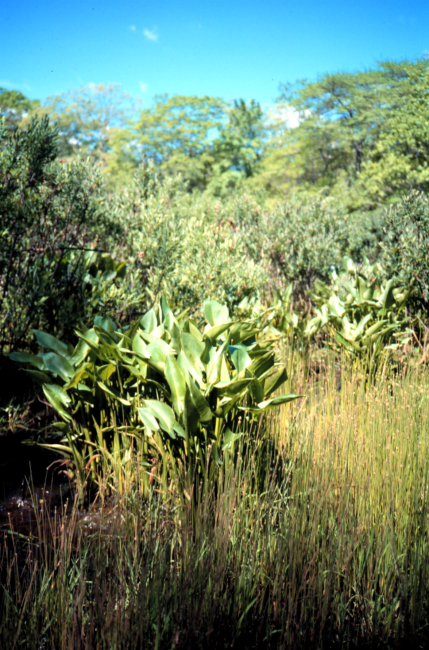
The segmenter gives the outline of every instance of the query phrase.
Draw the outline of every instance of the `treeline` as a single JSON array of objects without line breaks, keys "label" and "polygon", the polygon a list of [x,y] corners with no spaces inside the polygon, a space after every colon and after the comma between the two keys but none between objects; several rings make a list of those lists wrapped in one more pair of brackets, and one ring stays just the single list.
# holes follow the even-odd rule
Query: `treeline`
[{"label": "treeline", "polygon": [[25,129],[33,117],[47,115],[58,132],[58,158],[70,161],[80,155],[98,164],[110,190],[130,184],[133,175],[143,161],[152,160],[163,178],[181,174],[189,192],[204,192],[221,198],[244,190],[274,201],[300,197],[321,197],[332,200],[349,212],[374,209],[397,201],[412,190],[427,191],[429,180],[429,127],[427,101],[429,86],[429,60],[420,59],[413,61],[387,61],[363,72],[324,74],[316,82],[300,81],[293,85],[281,84],[278,98],[272,108],[265,113],[256,101],[235,100],[232,104],[218,98],[175,95],[156,96],[151,107],[143,109],[136,99],[122,92],[120,86],[92,86],[40,101],[30,100],[17,91],[0,89],[0,111],[9,129]]}]

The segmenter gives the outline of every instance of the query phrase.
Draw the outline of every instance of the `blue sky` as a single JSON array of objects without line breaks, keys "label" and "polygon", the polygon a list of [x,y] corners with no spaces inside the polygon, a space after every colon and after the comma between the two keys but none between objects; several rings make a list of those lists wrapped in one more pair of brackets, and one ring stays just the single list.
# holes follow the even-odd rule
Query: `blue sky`
[{"label": "blue sky", "polygon": [[374,66],[376,60],[418,58],[429,49],[429,0],[363,0],[359,2],[302,0],[227,1],[165,0],[148,1],[76,0],[65,2],[58,0],[23,0],[14,2],[3,0],[0,16],[0,86],[21,90],[27,97],[40,99],[88,84],[121,83],[125,91],[142,98],[144,105],[149,106],[155,94],[211,95],[229,100],[236,98],[255,99],[266,107],[276,99],[280,82],[292,82],[299,78],[316,79],[318,74],[342,70],[355,71]]}]

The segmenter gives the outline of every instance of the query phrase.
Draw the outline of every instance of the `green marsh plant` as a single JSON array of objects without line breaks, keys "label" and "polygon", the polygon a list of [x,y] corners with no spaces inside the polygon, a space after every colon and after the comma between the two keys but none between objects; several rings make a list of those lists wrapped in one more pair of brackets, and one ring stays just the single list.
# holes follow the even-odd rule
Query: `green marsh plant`
[{"label": "green marsh plant", "polygon": [[316,316],[307,323],[306,336],[313,336],[325,328],[333,335],[334,345],[364,366],[364,372],[373,378],[382,368],[386,369],[392,351],[408,343],[413,332],[410,327],[411,322],[405,309],[412,293],[412,286],[400,286],[394,278],[387,280],[383,279],[383,271],[379,264],[371,265],[367,259],[364,265],[356,265],[349,257],[343,259],[344,272],[338,275],[334,272],[330,286],[320,281],[316,283],[315,290],[308,292],[315,305]]},{"label": "green marsh plant", "polygon": [[269,409],[296,399],[296,394],[274,395],[286,380],[286,369],[276,358],[274,337],[264,336],[254,321],[230,320],[228,309],[215,301],[205,301],[205,325],[200,329],[197,322],[183,314],[176,317],[163,297],[139,322],[122,329],[112,319],[96,317],[92,328],[78,330],[79,343],[74,347],[40,331],[34,332],[38,342],[46,351],[36,355],[20,352],[10,354],[11,359],[33,366],[26,371],[41,384],[46,398],[61,419],[54,427],[61,435],[60,441],[40,443],[66,456],[71,474],[82,496],[87,484],[102,486],[108,484],[110,489],[122,492],[129,469],[137,466],[131,462],[135,455],[141,465],[141,491],[147,492],[151,480],[157,480],[166,491],[173,485],[177,492],[190,498],[185,479],[190,474],[206,483],[211,481],[236,441],[245,434],[245,422],[259,418]]},{"label": "green marsh plant", "polygon": [[274,470],[267,474],[263,490],[251,490],[253,476],[260,461],[261,445],[246,446],[244,435],[238,441],[237,465],[223,464],[211,490],[197,489],[194,512],[189,502],[181,506],[160,500],[152,486],[145,500],[141,498],[137,471],[128,475],[133,488],[100,505],[99,509],[82,515],[76,504],[66,519],[50,516],[43,504],[35,504],[40,524],[36,535],[27,538],[10,529],[1,544],[0,648],[96,648],[100,650],[163,648],[191,649],[243,647],[255,650],[326,648],[392,648],[428,647],[429,563],[429,441],[428,372],[423,367],[410,369],[393,379],[365,389],[350,365],[346,366],[341,389],[336,391],[334,368],[307,386],[308,397],[304,405],[296,402],[268,413],[266,434],[280,442],[288,459],[282,484],[274,480]]}]

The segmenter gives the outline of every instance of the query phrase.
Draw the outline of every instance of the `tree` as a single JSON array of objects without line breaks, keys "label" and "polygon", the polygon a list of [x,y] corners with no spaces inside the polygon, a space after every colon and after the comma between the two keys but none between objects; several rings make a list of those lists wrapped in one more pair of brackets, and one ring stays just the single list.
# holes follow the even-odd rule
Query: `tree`
[{"label": "tree", "polygon": [[228,109],[228,122],[219,127],[219,136],[213,141],[213,152],[214,156],[213,177],[209,188],[216,194],[222,194],[225,190],[236,186],[245,180],[251,178],[257,173],[266,137],[266,130],[263,120],[263,113],[258,102],[253,100],[248,104],[243,100],[234,100],[233,106]]},{"label": "tree", "polygon": [[41,103],[37,100],[30,100],[19,91],[15,90],[9,90],[0,87],[0,118],[4,118],[6,126],[9,131],[18,126],[21,121],[28,113],[36,108]]},{"label": "tree", "polygon": [[225,104],[222,100],[206,96],[202,97],[177,95],[170,97],[166,94],[155,97],[155,106],[142,111],[136,125],[132,127],[128,142],[135,138],[141,147],[140,154],[156,162],[163,174],[181,173],[186,180],[189,188],[204,189],[208,182],[214,160],[212,143],[210,137],[214,130],[220,129],[226,117]]},{"label": "tree", "polygon": [[28,118],[36,114],[39,118],[46,114],[49,118],[51,125],[57,129],[58,133],[57,145],[59,158],[72,159],[78,155],[90,158],[92,162],[105,166],[109,158],[112,146],[110,141],[114,130],[124,127],[127,122],[135,113],[137,109],[135,104],[130,95],[123,93],[119,84],[113,84],[108,86],[100,85],[91,85],[56,96],[49,97],[43,106],[35,107]]},{"label": "tree", "polygon": [[283,177],[283,182],[277,183],[286,191],[299,187],[309,191],[342,198],[352,209],[363,206],[371,208],[389,201],[395,201],[411,189],[425,190],[429,188],[429,130],[427,118],[427,103],[429,87],[429,60],[423,59],[413,62],[409,61],[397,62],[388,61],[379,63],[375,69],[356,73],[325,74],[313,83],[302,81],[293,86],[283,83],[278,101],[294,109],[299,117],[299,126],[285,129],[279,142],[272,143],[271,151],[266,161],[273,174]]}]

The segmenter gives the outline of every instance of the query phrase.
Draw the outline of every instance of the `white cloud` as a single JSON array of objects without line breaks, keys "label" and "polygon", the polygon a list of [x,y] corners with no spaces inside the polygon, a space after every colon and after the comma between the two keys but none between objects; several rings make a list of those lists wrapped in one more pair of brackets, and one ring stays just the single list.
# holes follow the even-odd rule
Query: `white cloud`
[{"label": "white cloud", "polygon": [[147,29],[143,29],[143,33],[146,38],[153,41],[157,41],[158,39],[158,35],[156,27],[151,30]]},{"label": "white cloud", "polygon": [[299,113],[292,107],[288,105],[277,105],[268,107],[267,114],[268,118],[279,125],[282,124],[289,128],[296,128],[300,123]]},{"label": "white cloud", "polygon": [[147,84],[143,82],[140,81],[139,84],[141,89],[143,93],[147,92]]},{"label": "white cloud", "polygon": [[136,27],[134,25],[130,25],[132,26],[129,26],[129,30],[134,32],[136,31]]}]

